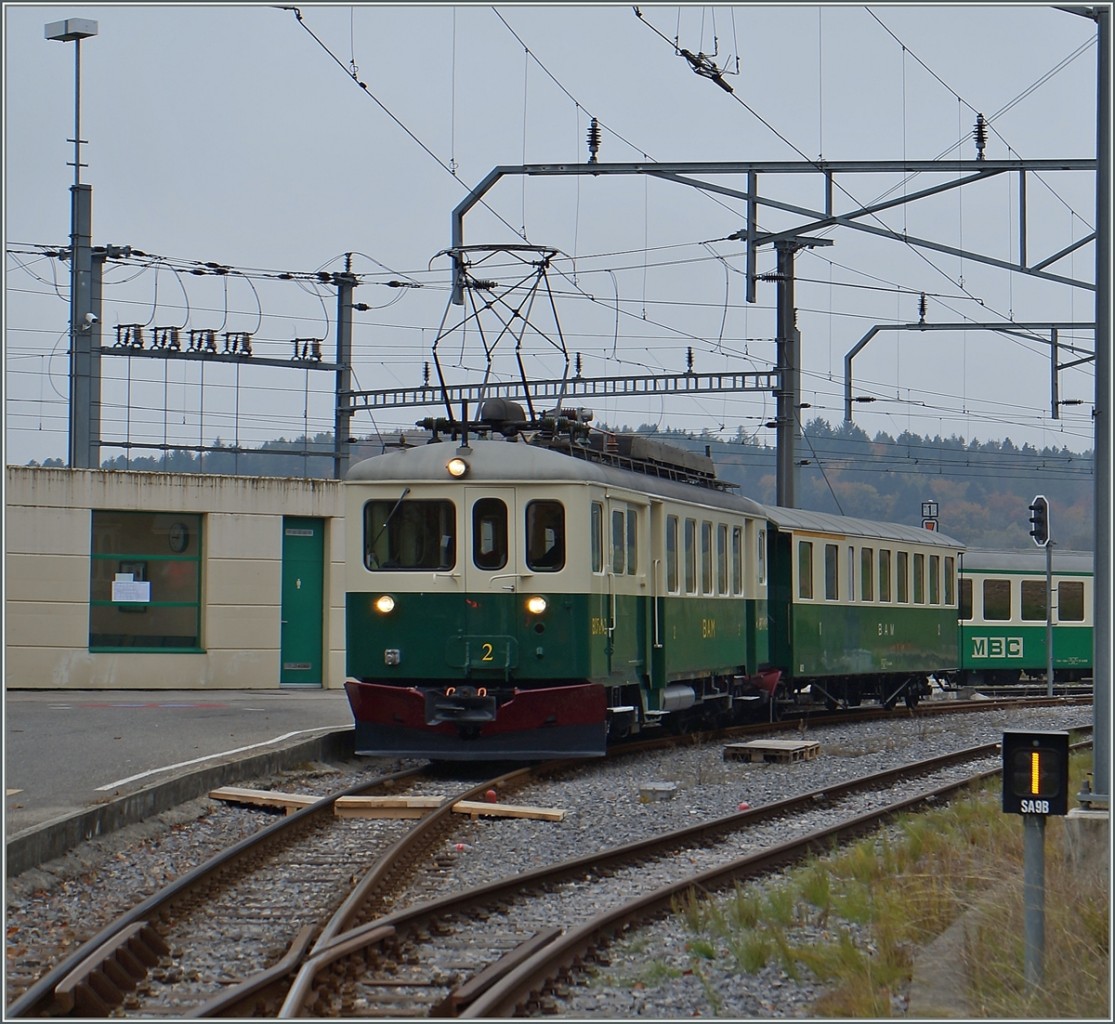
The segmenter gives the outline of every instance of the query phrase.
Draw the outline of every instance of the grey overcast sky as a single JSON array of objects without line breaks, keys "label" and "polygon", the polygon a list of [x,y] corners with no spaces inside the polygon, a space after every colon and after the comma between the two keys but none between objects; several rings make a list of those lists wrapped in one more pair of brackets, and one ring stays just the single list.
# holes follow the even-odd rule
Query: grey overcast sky
[{"label": "grey overcast sky", "polygon": [[[71,17],[96,20],[99,33],[81,44],[83,180],[93,187],[93,245],[129,245],[144,254],[106,267],[102,341],[113,345],[120,325],[166,326],[251,332],[255,355],[289,359],[294,339],[320,339],[326,360],[333,355],[336,293],[312,275],[344,269],[346,252],[359,279],[353,344],[358,389],[418,386],[435,343],[450,384],[478,380],[485,366],[477,325],[451,332],[461,308],[448,306],[451,211],[497,165],[587,163],[589,119],[600,122],[600,163],[710,161],[870,161],[978,157],[972,131],[979,113],[987,120],[986,159],[1094,159],[1096,144],[1096,29],[1093,21],[1042,4],[700,5],[364,5],[40,5],[4,4],[6,290],[4,308],[6,462],[66,456],[69,265],[56,257],[69,240],[75,44],[44,39],[44,25]],[[690,347],[696,371],[770,370],[775,359],[775,283],[760,282],[755,304],[745,302],[742,201],[643,176],[504,178],[464,220],[467,245],[535,244],[557,251],[547,274],[556,312],[536,301],[521,354],[531,375],[560,376],[556,328],[586,376],[685,371]],[[801,251],[795,261],[805,418],[843,419],[844,356],[872,327],[918,322],[923,293],[927,323],[1091,322],[1095,292],[841,227],[811,232],[833,244]],[[870,434],[904,432],[1091,449],[1092,332],[1062,330],[1060,398],[1076,401],[1051,418],[1049,345],[1014,332],[882,332],[855,360],[855,393],[877,401],[856,407],[856,421]],[[103,457],[119,454],[114,441],[244,445],[333,429],[330,373],[123,358],[104,359]],[[1019,176],[1004,175],[879,214],[867,223],[1011,263],[1020,253]],[[1071,248],[1095,229],[1094,175],[1057,172],[1026,177],[1026,258],[1030,266],[1071,247],[1046,271],[1088,286],[1095,278],[1094,244]],[[618,425],[656,424],[773,443],[771,394],[749,393],[597,401],[596,420]],[[951,175],[838,175],[833,200],[839,213],[948,181]],[[814,173],[762,177],[761,192],[791,207],[824,209],[824,177]],[[359,413],[353,432],[401,430],[437,408]],[[501,286],[522,275],[506,253],[474,268]],[[798,213],[763,207],[759,228],[785,230],[805,222]],[[497,379],[514,374],[515,342],[504,338],[494,352]],[[731,91],[694,72],[680,50],[704,55]],[[770,245],[758,249],[758,271],[775,269]],[[743,191],[745,177],[705,179]],[[230,268],[228,274],[193,274],[208,263]]]}]

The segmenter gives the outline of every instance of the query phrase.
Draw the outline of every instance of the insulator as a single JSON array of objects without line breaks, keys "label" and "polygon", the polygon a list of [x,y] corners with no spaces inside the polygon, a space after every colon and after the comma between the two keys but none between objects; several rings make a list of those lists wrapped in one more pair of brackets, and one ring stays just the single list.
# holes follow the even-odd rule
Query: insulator
[{"label": "insulator", "polygon": [[582,355],[578,352],[575,356],[575,374],[578,379],[582,376]]},{"label": "insulator", "polygon": [[601,132],[597,118],[593,117],[590,123],[588,131],[587,139],[590,156],[589,162],[593,163],[597,162],[597,156],[601,142]]},{"label": "insulator", "polygon": [[687,348],[687,373],[693,373],[694,358],[692,346]]},{"label": "insulator", "polygon": [[496,287],[496,282],[493,280],[469,279],[465,284],[466,288],[478,290],[494,290]]},{"label": "insulator", "polygon": [[984,160],[984,152],[987,141],[987,124],[983,114],[979,113],[972,133],[975,141],[977,152],[977,160]]},{"label": "insulator", "polygon": [[919,300],[919,320],[921,323],[925,322],[927,311],[927,299],[925,293],[921,293]]}]

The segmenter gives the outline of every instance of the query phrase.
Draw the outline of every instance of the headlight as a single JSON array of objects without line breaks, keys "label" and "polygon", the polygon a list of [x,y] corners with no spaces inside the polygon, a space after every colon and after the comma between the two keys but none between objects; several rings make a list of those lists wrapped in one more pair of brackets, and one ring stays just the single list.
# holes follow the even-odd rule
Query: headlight
[{"label": "headlight", "polygon": [[547,607],[547,602],[544,597],[535,595],[528,598],[526,602],[526,609],[532,614],[538,615],[543,613]]},{"label": "headlight", "polygon": [[469,466],[467,462],[462,458],[458,457],[453,457],[447,464],[447,469],[450,475],[455,478],[462,478],[467,474]]},{"label": "headlight", "polygon": [[373,603],[374,609],[381,614],[385,615],[389,614],[394,610],[396,603],[394,597],[388,594],[377,597]]}]

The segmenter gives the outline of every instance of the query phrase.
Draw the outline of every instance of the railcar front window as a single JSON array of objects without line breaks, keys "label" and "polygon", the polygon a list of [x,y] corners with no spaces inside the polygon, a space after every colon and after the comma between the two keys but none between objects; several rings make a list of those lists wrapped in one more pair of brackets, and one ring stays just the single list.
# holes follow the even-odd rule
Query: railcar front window
[{"label": "railcar front window", "polygon": [[453,568],[456,558],[456,516],[452,502],[441,500],[409,499],[370,500],[364,507],[365,566],[372,571],[445,570]]},{"label": "railcar front window", "polygon": [[526,558],[527,566],[532,570],[544,572],[557,572],[565,566],[566,535],[564,506],[559,502],[550,500],[540,500],[528,503],[526,511],[527,546]]},{"label": "railcar front window", "polygon": [[1011,589],[1009,580],[988,579],[983,581],[983,619],[993,621],[1005,621],[1011,619]]},{"label": "railcar front window", "polygon": [[1064,622],[1081,622],[1085,621],[1084,598],[1084,586],[1082,582],[1076,581],[1061,581],[1058,585],[1058,605],[1057,610],[1058,620]]},{"label": "railcar front window", "polygon": [[501,570],[507,563],[507,511],[505,503],[501,499],[485,498],[476,501],[473,507],[473,559],[476,566],[482,570]]}]

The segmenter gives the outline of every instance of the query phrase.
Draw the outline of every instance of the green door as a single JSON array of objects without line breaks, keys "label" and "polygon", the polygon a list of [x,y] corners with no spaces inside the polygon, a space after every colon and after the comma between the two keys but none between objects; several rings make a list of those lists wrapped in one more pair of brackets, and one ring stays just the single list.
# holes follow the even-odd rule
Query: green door
[{"label": "green door", "polygon": [[280,685],[323,686],[323,634],[324,521],[320,519],[284,517],[282,553]]}]

